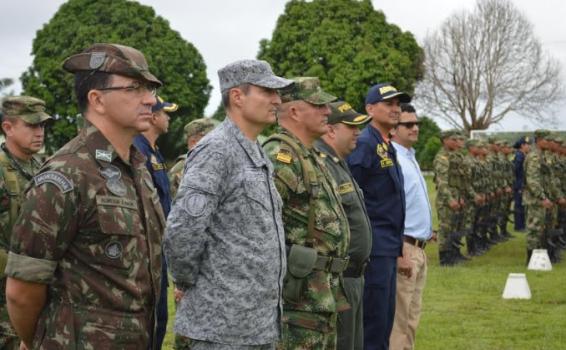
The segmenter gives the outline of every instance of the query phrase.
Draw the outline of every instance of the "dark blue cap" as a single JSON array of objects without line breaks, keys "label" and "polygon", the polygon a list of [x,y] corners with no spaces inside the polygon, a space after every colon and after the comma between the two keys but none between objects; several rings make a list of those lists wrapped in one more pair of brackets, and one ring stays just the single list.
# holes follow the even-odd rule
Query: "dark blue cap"
[{"label": "dark blue cap", "polygon": [[163,110],[166,112],[174,112],[178,109],[178,105],[174,103],[166,102],[161,98],[162,97],[157,96],[157,102],[156,104],[152,106],[152,112],[154,113]]},{"label": "dark blue cap", "polygon": [[519,149],[523,144],[530,144],[530,138],[527,136],[522,136],[517,140],[513,146],[515,149]]},{"label": "dark blue cap", "polygon": [[389,83],[381,83],[373,86],[369,89],[365,100],[365,104],[373,104],[396,97],[398,98],[401,103],[408,103],[411,101],[411,97],[407,93],[399,91]]}]

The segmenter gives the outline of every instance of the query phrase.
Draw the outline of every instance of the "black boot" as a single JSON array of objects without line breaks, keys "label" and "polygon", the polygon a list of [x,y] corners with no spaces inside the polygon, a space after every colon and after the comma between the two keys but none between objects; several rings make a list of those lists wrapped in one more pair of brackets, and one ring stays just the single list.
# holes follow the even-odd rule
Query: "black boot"
[{"label": "black boot", "polygon": [[533,250],[531,249],[527,249],[527,259],[526,264],[528,267],[532,254]]},{"label": "black boot", "polygon": [[455,263],[453,255],[451,251],[439,251],[439,262],[441,266],[453,266]]}]

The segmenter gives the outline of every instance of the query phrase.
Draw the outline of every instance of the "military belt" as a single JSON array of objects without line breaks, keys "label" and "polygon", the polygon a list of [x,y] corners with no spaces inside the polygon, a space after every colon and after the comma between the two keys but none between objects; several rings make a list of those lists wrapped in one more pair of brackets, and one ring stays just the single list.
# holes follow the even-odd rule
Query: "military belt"
[{"label": "military belt", "polygon": [[360,264],[351,261],[346,269],[343,273],[343,277],[352,278],[358,278],[363,276],[367,265],[367,261],[364,262]]},{"label": "military belt", "polygon": [[349,261],[349,257],[343,258],[332,257],[319,255],[318,254],[317,259],[313,269],[318,270],[325,271],[333,273],[342,273],[348,266]]}]

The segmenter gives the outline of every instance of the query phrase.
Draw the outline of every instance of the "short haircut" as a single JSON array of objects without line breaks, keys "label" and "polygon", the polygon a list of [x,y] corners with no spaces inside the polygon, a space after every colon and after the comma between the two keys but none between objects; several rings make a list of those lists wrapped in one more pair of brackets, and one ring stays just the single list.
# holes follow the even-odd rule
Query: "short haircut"
[{"label": "short haircut", "polygon": [[6,135],[6,134],[2,125],[1,124],[5,121],[12,123],[16,123],[19,118],[14,117],[3,114],[1,119],[0,120],[0,128],[1,134]]},{"label": "short haircut", "polygon": [[230,93],[230,90],[237,88],[241,89],[243,93],[247,95],[249,91],[251,84],[247,83],[232,87],[221,92],[222,102],[225,109],[228,109],[230,105],[230,101],[229,97]]},{"label": "short haircut", "polygon": [[109,82],[112,74],[104,72],[96,71],[83,71],[75,73],[75,93],[77,100],[79,111],[84,114],[87,108],[88,104],[88,93],[92,90],[96,89],[105,88]]},{"label": "short haircut", "polygon": [[400,108],[401,106],[401,112],[412,113],[416,113],[416,111],[413,105],[409,103],[401,103]]}]

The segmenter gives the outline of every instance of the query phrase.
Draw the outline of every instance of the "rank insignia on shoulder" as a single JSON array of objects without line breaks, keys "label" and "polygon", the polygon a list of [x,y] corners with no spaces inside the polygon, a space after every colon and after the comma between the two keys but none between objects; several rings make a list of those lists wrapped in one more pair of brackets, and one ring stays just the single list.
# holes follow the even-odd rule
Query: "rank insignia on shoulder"
[{"label": "rank insignia on shoulder", "polygon": [[113,152],[107,150],[97,149],[96,148],[95,154],[95,158],[98,160],[106,161],[107,162],[111,162],[112,160],[112,154]]},{"label": "rank insignia on shoulder", "polygon": [[289,164],[291,163],[293,158],[291,154],[289,152],[281,151],[277,153],[276,158],[279,161],[283,163]]},{"label": "rank insignia on shoulder", "polygon": [[352,183],[351,182],[347,182],[340,185],[339,184],[338,190],[339,194],[344,194],[349,193],[354,191],[354,187]]},{"label": "rank insignia on shoulder", "polygon": [[34,178],[34,182],[36,186],[41,185],[45,183],[50,183],[54,185],[63,193],[71,191],[75,187],[72,181],[62,174],[56,171],[47,171],[42,173],[35,176]]}]

